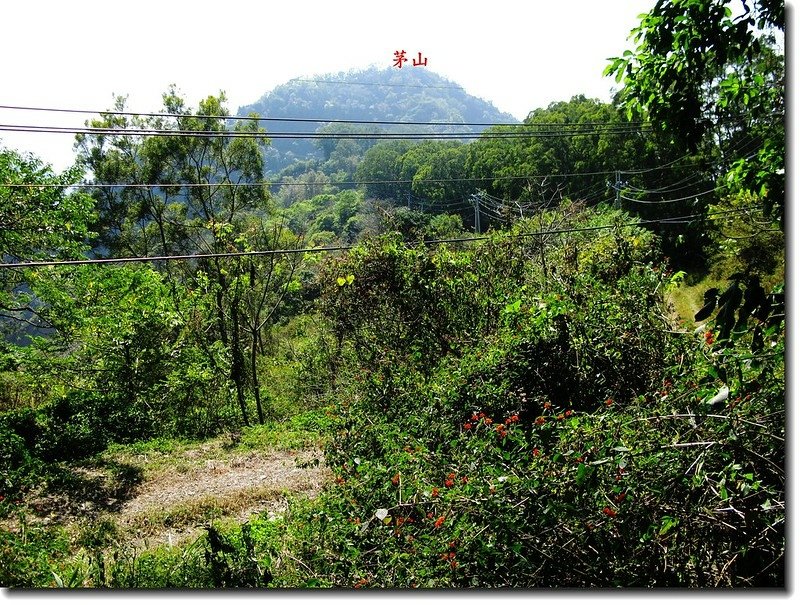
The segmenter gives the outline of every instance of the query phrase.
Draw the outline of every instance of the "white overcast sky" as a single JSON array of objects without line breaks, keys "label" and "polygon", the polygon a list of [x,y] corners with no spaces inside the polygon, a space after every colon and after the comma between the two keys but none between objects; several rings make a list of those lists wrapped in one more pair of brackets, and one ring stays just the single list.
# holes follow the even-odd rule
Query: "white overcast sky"
[{"label": "white overcast sky", "polygon": [[[174,82],[193,108],[205,96],[225,90],[232,113],[290,79],[376,65],[391,67],[395,50],[405,49],[410,56],[420,52],[429,59],[428,68],[462,85],[467,92],[493,102],[500,109],[522,120],[531,110],[581,93],[608,101],[614,80],[601,77],[608,57],[620,55],[629,45],[628,34],[655,0],[540,0],[527,2],[499,0],[481,2],[410,0],[403,2],[343,0],[278,2],[231,0],[214,2],[173,0],[123,2],[111,0],[30,0],[2,2],[0,9],[0,56],[4,57],[0,79],[0,104],[102,110],[110,107],[114,94],[129,94],[128,109],[138,112],[159,111],[161,94]],[[72,135],[0,133],[0,142],[7,146],[34,152],[60,170],[72,161]],[[0,111],[0,124],[79,125],[89,116]]]}]

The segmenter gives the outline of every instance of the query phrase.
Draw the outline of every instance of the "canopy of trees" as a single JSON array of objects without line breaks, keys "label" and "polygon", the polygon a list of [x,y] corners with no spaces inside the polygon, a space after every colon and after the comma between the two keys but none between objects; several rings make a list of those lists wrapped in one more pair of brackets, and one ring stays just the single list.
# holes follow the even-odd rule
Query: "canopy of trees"
[{"label": "canopy of trees", "polygon": [[[255,103],[239,108],[238,115],[255,113],[268,118],[290,118],[372,121],[482,123],[513,123],[517,121],[513,116],[501,112],[488,102],[468,94],[458,85],[426,69],[370,69],[317,76],[312,80],[297,79],[275,88]],[[306,139],[276,139],[266,155],[268,173],[276,173],[297,160],[313,157],[328,161],[333,154],[336,143],[323,142],[320,146]],[[267,130],[279,132],[307,132],[355,129],[363,132],[374,131],[376,127],[361,127],[320,123],[285,122],[278,120],[267,123]],[[383,132],[402,132],[404,128],[416,132],[431,130],[423,125],[403,126],[380,125],[378,129]],[[342,140],[337,145],[350,146],[352,141]],[[337,155],[346,156],[343,148]]]},{"label": "canopy of trees", "polygon": [[[126,113],[124,99],[86,124],[94,128],[76,138],[77,166],[59,175],[36,159],[0,148],[0,582],[8,586],[442,588],[785,587],[785,305],[783,4],[770,0],[657,0],[630,37],[634,46],[607,65],[621,88],[608,103],[580,95],[531,111],[522,124],[496,124],[470,140],[373,140],[390,128],[344,120],[511,122],[427,70],[371,70],[288,83],[245,110],[280,118],[336,118],[312,127],[328,137],[273,149],[269,135],[308,125],[231,116],[221,93],[190,108],[174,87],[164,93],[162,113]],[[299,443],[314,443],[313,460],[295,465],[325,464],[327,483],[315,498],[271,494],[272,486],[254,485],[231,497],[250,512],[253,499],[280,497],[283,513],[221,519],[223,500],[189,502],[148,514],[134,529],[114,517],[134,486],[164,462],[141,462],[179,449],[178,465],[201,454],[212,437],[217,451],[265,456],[280,439],[293,454]],[[80,527],[63,523],[54,514],[68,490],[109,492],[115,492],[98,504],[104,517],[79,512]],[[202,532],[193,542],[149,549],[141,532],[192,524]]]}]

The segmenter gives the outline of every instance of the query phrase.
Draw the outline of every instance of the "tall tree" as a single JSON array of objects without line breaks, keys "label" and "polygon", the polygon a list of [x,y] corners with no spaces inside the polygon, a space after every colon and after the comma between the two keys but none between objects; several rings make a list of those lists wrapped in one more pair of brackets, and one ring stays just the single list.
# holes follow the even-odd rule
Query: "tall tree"
[{"label": "tall tree", "polygon": [[[129,251],[139,255],[218,254],[262,250],[261,246],[287,240],[263,237],[273,209],[263,171],[263,148],[269,141],[256,120],[239,120],[230,126],[224,95],[206,97],[193,112],[173,88],[164,95],[164,115],[128,116],[108,112],[89,125],[105,129],[116,123],[123,133],[81,135],[77,142],[80,156],[93,174],[94,194],[100,206],[101,241],[112,254]],[[230,376],[244,423],[249,423],[247,396],[248,388],[256,400],[260,420],[264,421],[253,363],[247,364],[248,353],[260,339],[260,330],[269,328],[262,315],[268,306],[265,291],[272,289],[279,293],[291,282],[293,271],[260,270],[259,262],[214,256],[178,265],[167,261],[161,268],[171,282],[206,292],[212,300],[214,329],[207,337],[208,358],[213,359],[212,349],[219,343],[229,352]],[[123,132],[133,125],[148,136]],[[265,301],[254,306],[246,302],[254,296]],[[251,318],[248,309],[257,311]]]},{"label": "tall tree", "polygon": [[[621,104],[631,110],[643,110],[650,121],[675,145],[690,152],[709,146],[727,150],[723,170],[732,189],[746,189],[762,195],[767,212],[782,212],[784,193],[784,102],[783,57],[776,40],[784,31],[784,5],[780,0],[744,0],[740,3],[731,3],[726,0],[658,0],[652,10],[643,16],[639,26],[632,31],[631,38],[636,47],[613,59],[606,69],[606,74],[615,76],[624,86],[619,97]],[[741,145],[742,136],[751,138],[749,145]]]},{"label": "tall tree", "polygon": [[507,200],[522,200],[526,202],[540,202],[564,196],[596,202],[606,200],[614,194],[609,184],[615,171],[634,169],[660,162],[654,142],[638,121],[629,119],[610,104],[578,95],[566,102],[557,102],[530,112],[522,127],[494,127],[487,132],[506,135],[510,138],[483,137],[470,146],[468,156],[468,170],[480,187]]},{"label": "tall tree", "polygon": [[[74,166],[61,174],[55,173],[52,168],[30,154],[26,156],[12,150],[0,148],[0,258],[4,263],[25,260],[64,259],[81,257],[88,247],[89,227],[93,214],[93,199],[82,192],[70,191],[69,187],[83,177],[80,168]],[[22,324],[35,323],[32,297],[24,286],[27,281],[26,272],[21,269],[0,269],[0,319],[4,328],[9,330]]]}]

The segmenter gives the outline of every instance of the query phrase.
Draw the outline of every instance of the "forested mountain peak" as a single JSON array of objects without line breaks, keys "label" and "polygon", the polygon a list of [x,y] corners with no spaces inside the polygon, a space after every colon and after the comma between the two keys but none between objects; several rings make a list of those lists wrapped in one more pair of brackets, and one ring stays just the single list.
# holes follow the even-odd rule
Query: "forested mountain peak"
[{"label": "forested mountain peak", "polygon": [[[459,85],[424,67],[389,68],[381,69],[372,67],[366,69],[297,78],[278,86],[254,103],[239,108],[238,115],[255,113],[268,118],[301,118],[305,119],[373,121],[483,123],[518,123],[512,115],[499,111],[492,103],[469,94]],[[322,156],[318,147],[308,140],[273,139],[272,148],[267,156],[268,171],[276,172],[296,160]],[[267,132],[309,132],[325,126],[326,122],[304,123],[275,121],[267,124]],[[389,131],[403,127],[382,125],[382,129]]]},{"label": "forested mountain peak", "polygon": [[285,117],[341,119],[376,121],[503,122],[518,122],[513,116],[499,111],[492,103],[469,94],[459,85],[426,68],[371,68],[293,79],[264,94],[257,102],[239,109],[240,116],[254,111],[266,117]]}]

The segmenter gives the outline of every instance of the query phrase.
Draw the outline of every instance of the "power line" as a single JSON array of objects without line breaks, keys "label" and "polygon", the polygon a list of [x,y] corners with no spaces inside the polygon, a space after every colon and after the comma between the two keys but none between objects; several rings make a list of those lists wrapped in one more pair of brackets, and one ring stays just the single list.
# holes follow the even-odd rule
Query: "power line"
[{"label": "power line", "polygon": [[[0,105],[0,109],[23,111],[115,116],[208,119],[266,122],[313,123],[338,124],[381,125],[467,126],[490,127],[510,127],[514,128],[531,127],[553,128],[567,126],[579,126],[586,127],[615,125],[614,123],[595,121],[565,124],[554,123],[552,124],[515,122],[511,123],[491,122],[450,122],[428,121],[371,120],[320,118],[276,117],[192,114],[161,112],[136,112],[120,110],[93,110],[65,108],[5,105]],[[623,127],[649,126],[649,123],[640,121],[622,122],[615,126]]]},{"label": "power line", "polygon": [[599,126],[588,128],[567,128],[560,131],[553,129],[529,130],[509,132],[499,131],[479,132],[475,131],[459,132],[334,132],[283,132],[216,130],[159,129],[151,128],[111,128],[40,126],[28,124],[0,124],[0,131],[9,132],[106,136],[166,137],[230,139],[248,138],[261,139],[326,139],[339,140],[343,139],[362,140],[417,140],[506,139],[539,139],[602,135],[628,135],[643,131],[644,127],[631,128],[612,125],[605,127]]},{"label": "power line", "polygon": [[[459,177],[415,179],[392,179],[307,182],[291,180],[266,180],[262,182],[209,182],[205,183],[195,182],[182,183],[176,182],[154,183],[69,183],[65,184],[51,183],[0,183],[0,187],[34,189],[62,188],[67,189],[118,189],[127,188],[138,189],[209,188],[247,188],[269,186],[303,186],[307,187],[326,186],[393,185],[404,185],[416,183],[458,183],[518,180],[538,180],[548,178],[559,178],[563,179],[593,176],[614,175],[614,170],[524,175],[500,175],[481,177]],[[657,189],[649,190],[627,187],[637,193],[657,193],[671,189]],[[582,191],[605,188],[601,183],[587,185]],[[702,175],[695,174],[678,181],[678,183],[694,178],[702,178]],[[683,169],[694,165],[681,165]],[[687,187],[680,187],[676,190]]]},{"label": "power line", "polygon": [[[179,255],[90,259],[51,261],[28,261],[8,263],[0,263],[0,269],[17,269],[63,266],[119,264],[138,262],[166,262],[178,260],[192,260],[214,258],[227,258],[309,253],[330,252],[354,249],[358,245],[344,245],[323,247],[219,253],[203,253]],[[513,239],[567,233],[585,232],[631,226],[643,226],[648,224],[667,223],[680,220],[684,221],[705,216],[709,218],[713,216],[747,213],[753,207],[705,215],[698,213],[689,215],[606,225],[543,230],[518,234],[506,234],[483,236],[414,241],[404,242],[408,244],[420,243],[427,245],[481,241],[497,237]]]},{"label": "power line", "polygon": [[142,189],[175,188],[202,188],[221,187],[240,188],[271,186],[348,186],[390,184],[436,183],[501,181],[508,180],[530,180],[546,178],[567,178],[604,175],[612,174],[614,171],[596,171],[594,172],[566,173],[531,175],[510,175],[483,177],[456,177],[442,178],[406,179],[363,180],[327,182],[323,183],[312,182],[282,181],[246,182],[238,183],[229,182],[217,183],[97,183],[47,184],[21,183],[0,183],[0,187],[37,189],[60,188],[103,189],[130,188]]},{"label": "power line", "polygon": [[221,114],[203,114],[156,112],[137,112],[121,110],[97,110],[45,107],[5,105],[0,105],[0,109],[24,111],[113,116],[140,117],[208,119],[265,122],[275,121],[279,122],[353,124],[376,125],[442,125],[465,126],[523,126],[523,123],[466,122],[438,122],[416,121],[376,120],[365,120],[322,118],[274,117],[253,116],[249,115],[245,116]]},{"label": "power line", "polygon": [[714,188],[688,196],[664,200],[642,200],[626,196],[621,194],[620,197],[625,200],[641,204],[663,204],[674,203],[693,199],[707,195],[723,189],[723,187],[714,187]]},{"label": "power line", "polygon": [[[696,168],[700,166],[718,166],[717,162],[710,159],[690,164],[677,164],[680,162],[695,155],[695,153],[690,152],[656,167],[640,169],[619,170],[620,174],[625,175],[638,175],[661,170],[683,168],[687,167]],[[721,150],[725,156],[738,152],[742,150],[752,143],[758,143],[758,138],[753,135],[748,135],[725,150]]]},{"label": "power line", "polygon": [[642,195],[652,194],[653,195],[671,193],[694,187],[708,181],[708,177],[697,173],[690,174],[675,182],[663,186],[650,189],[645,189],[628,184],[624,187],[626,191]]}]

